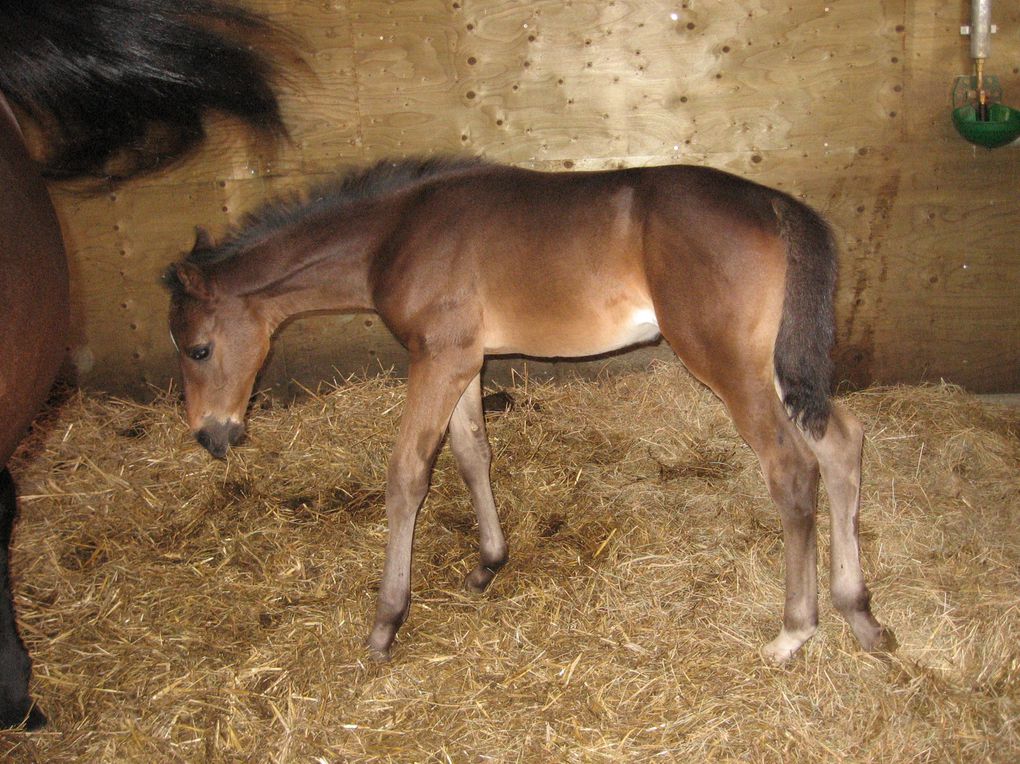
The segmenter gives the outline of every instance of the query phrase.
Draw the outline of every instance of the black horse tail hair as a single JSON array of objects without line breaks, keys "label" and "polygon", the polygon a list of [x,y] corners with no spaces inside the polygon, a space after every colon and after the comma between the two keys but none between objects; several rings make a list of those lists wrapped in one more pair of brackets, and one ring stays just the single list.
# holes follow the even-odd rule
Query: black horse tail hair
[{"label": "black horse tail hair", "polygon": [[258,15],[211,0],[0,0],[0,92],[38,127],[44,155],[42,171],[51,178],[97,177],[117,179],[137,175],[164,166],[204,139],[203,116],[209,109],[229,113],[276,140],[287,135],[273,87],[274,70],[264,46],[283,41],[286,34]]},{"label": "black horse tail hair", "polygon": [[794,422],[803,430],[816,438],[821,438],[826,430],[831,408],[829,397],[833,370],[831,355],[835,334],[834,295],[837,271],[837,247],[831,227],[816,211],[790,197],[783,195],[774,198],[772,205],[779,222],[779,232],[787,247],[787,268],[783,309],[774,351],[774,367],[784,405]]}]

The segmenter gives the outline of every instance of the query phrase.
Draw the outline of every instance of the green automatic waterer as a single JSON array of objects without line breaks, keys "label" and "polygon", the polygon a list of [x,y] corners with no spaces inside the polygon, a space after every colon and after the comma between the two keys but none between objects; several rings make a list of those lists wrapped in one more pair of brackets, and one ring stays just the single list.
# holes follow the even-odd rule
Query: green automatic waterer
[{"label": "green automatic waterer", "polygon": [[952,120],[957,131],[969,142],[992,149],[1012,143],[1020,134],[1020,110],[1013,109],[1002,103],[1002,90],[997,77],[985,74],[985,64],[990,55],[991,47],[991,35],[998,30],[991,20],[992,0],[971,0],[971,23],[961,27],[961,34],[970,36],[970,53],[975,65],[975,76],[957,76],[952,93]]},{"label": "green automatic waterer", "polygon": [[969,142],[989,148],[1001,147],[1013,142],[1020,134],[1020,111],[998,103],[991,103],[989,107],[989,121],[978,121],[976,108],[970,104],[955,108],[952,113],[953,123],[959,133]]}]

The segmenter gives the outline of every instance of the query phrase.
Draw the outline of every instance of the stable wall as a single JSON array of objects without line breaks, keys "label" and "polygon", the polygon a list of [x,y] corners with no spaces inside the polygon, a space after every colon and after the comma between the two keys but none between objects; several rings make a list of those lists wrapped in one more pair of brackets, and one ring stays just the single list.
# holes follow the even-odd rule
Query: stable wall
[{"label": "stable wall", "polygon": [[[826,213],[838,231],[843,253],[838,298],[838,374],[853,384],[947,379],[981,392],[1020,392],[1020,150],[1016,145],[991,151],[972,147],[955,134],[948,115],[952,77],[970,71],[966,39],[958,35],[970,3],[935,0],[803,0],[544,2],[406,0],[399,2],[249,0],[247,4],[298,35],[305,66],[286,63],[283,108],[293,142],[269,153],[224,118],[210,124],[210,143],[174,170],[91,197],[53,186],[68,245],[73,275],[76,332],[71,353],[82,385],[127,393],[166,387],[176,366],[166,326],[167,299],[157,280],[165,266],[190,248],[196,223],[220,233],[272,195],[387,156],[465,153],[536,169],[579,170],[684,162],[718,167],[791,192]],[[405,355],[374,316],[304,318],[283,330],[264,379],[270,384],[295,379],[307,385],[360,369],[402,364]],[[1020,105],[1020,6],[1000,1],[992,10],[998,28],[987,71],[1000,76],[1007,100]],[[641,362],[662,348],[613,360]],[[577,364],[536,367],[559,374]]]}]

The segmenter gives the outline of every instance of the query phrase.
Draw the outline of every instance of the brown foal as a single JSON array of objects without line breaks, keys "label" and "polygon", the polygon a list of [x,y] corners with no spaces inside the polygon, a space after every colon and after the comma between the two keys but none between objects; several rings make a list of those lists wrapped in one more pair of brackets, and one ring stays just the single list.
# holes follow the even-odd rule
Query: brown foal
[{"label": "brown foal", "polygon": [[858,527],[863,429],[854,417],[829,399],[836,251],[829,228],[815,212],[789,196],[719,171],[687,165],[588,173],[542,173],[476,162],[388,162],[313,193],[308,202],[269,205],[217,246],[201,231],[192,253],[169,269],[171,335],[179,351],[190,428],[213,455],[221,458],[243,433],[247,403],[275,330],[288,316],[311,311],[375,311],[410,353],[407,399],[387,476],[386,505],[389,533],[376,616],[367,644],[374,654],[386,656],[409,610],[413,528],[428,487],[430,471],[445,432],[478,516],[481,560],[466,578],[467,588],[482,592],[508,557],[490,486],[490,456],[481,408],[480,373],[485,355],[516,354],[549,358],[593,356],[663,336],[690,371],[721,397],[741,434],[757,455],[784,528],[786,595],[782,631],[762,649],[767,658],[785,662],[813,634],[817,626],[816,503],[819,473],[829,493],[832,513],[831,586],[833,600],[866,650],[880,646],[886,630],[872,616],[860,562]]}]

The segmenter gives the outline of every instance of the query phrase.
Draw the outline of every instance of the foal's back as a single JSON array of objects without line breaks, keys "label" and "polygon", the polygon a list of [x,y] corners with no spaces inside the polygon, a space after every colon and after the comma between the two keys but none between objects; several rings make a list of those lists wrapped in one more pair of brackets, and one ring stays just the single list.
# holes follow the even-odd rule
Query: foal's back
[{"label": "foal's back", "polygon": [[[585,173],[546,173],[496,166],[482,166],[477,171],[438,182],[422,191],[409,206],[397,236],[381,256],[376,270],[375,303],[399,337],[403,325],[424,323],[433,327],[454,323],[471,333],[463,342],[478,341],[486,354],[522,354],[543,357],[573,357],[595,355],[653,339],[660,333],[655,305],[663,295],[695,314],[704,310],[703,302],[746,281],[749,272],[782,276],[784,256],[768,197],[776,192],[727,174],[704,168],[677,166]],[[751,309],[761,309],[760,289],[748,288]]]}]

